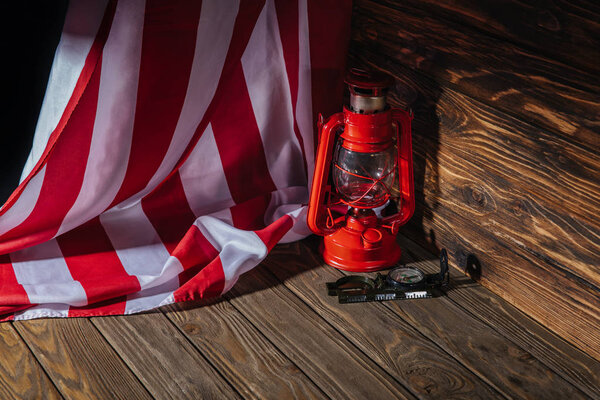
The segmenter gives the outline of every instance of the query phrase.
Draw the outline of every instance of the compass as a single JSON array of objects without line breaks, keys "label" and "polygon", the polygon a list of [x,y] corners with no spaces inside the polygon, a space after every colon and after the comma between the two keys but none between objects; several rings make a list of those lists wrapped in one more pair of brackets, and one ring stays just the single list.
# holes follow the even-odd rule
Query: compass
[{"label": "compass", "polygon": [[403,266],[394,268],[385,276],[378,273],[374,279],[366,276],[356,275],[350,275],[342,277],[335,282],[328,282],[327,287],[329,296],[337,296],[340,303],[354,303],[376,301],[430,298],[442,295],[441,287],[446,286],[449,281],[448,261],[446,249],[442,249],[440,256],[440,273],[426,274],[418,268]]}]

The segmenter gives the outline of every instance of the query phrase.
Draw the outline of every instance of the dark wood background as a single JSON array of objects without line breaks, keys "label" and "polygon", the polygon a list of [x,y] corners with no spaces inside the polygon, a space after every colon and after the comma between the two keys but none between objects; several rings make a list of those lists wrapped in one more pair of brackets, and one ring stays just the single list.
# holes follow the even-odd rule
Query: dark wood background
[{"label": "dark wood background", "polygon": [[417,212],[403,232],[434,251],[444,247],[450,250],[452,265],[466,272],[542,324],[596,358],[600,357],[600,4],[590,1],[541,0],[526,2],[511,0],[476,1],[472,0],[354,0],[349,65],[375,68],[393,74],[398,82],[392,96],[393,105],[413,108],[416,118],[413,123]]}]

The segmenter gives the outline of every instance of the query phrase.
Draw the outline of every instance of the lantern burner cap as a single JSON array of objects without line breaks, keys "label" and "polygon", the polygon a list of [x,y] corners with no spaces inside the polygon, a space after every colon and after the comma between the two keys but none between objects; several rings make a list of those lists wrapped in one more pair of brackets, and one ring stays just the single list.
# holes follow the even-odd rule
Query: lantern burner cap
[{"label": "lantern burner cap", "polygon": [[389,87],[393,85],[394,81],[393,77],[387,74],[376,71],[369,71],[356,68],[352,68],[346,75],[345,83],[348,85],[350,93],[350,107],[353,112],[363,114],[369,114],[384,111],[387,107],[385,96]]},{"label": "lantern burner cap", "polygon": [[359,96],[374,97],[385,96],[387,89],[394,84],[394,79],[391,75],[377,71],[369,71],[357,68],[352,68],[346,75],[345,83],[348,85],[351,93]]}]

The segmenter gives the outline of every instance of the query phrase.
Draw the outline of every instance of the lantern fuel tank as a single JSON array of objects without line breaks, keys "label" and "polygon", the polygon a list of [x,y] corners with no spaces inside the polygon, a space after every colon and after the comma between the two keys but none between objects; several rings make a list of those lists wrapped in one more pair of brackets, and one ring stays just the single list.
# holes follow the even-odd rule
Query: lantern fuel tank
[{"label": "lantern fuel tank", "polygon": [[[348,73],[346,80],[350,93],[350,104],[341,112],[333,115],[326,122],[319,118],[319,140],[308,212],[308,225],[314,233],[324,236],[322,254],[326,263],[340,269],[356,272],[368,272],[390,267],[399,261],[401,252],[396,240],[399,227],[407,222],[414,212],[414,184],[412,164],[411,123],[412,116],[409,112],[399,109],[391,109],[386,102],[387,89],[393,84],[393,78],[386,74],[354,69]],[[377,212],[383,208],[396,210],[390,215],[381,215]]]}]

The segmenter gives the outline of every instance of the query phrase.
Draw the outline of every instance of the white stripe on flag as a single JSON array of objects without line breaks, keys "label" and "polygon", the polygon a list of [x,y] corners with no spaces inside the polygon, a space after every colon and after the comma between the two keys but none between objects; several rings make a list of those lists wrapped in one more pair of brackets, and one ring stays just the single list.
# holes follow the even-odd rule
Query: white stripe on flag
[{"label": "white stripe on flag", "polygon": [[68,312],[68,305],[83,306],[87,304],[87,296],[80,282],[73,279],[59,246],[55,239],[11,253],[10,257],[13,269],[18,282],[22,285],[28,296],[30,303],[63,303],[65,308]]},{"label": "white stripe on flag", "polygon": [[315,147],[314,138],[314,124],[312,118],[311,69],[310,50],[308,23],[308,12],[306,0],[298,0],[299,12],[299,49],[298,90],[295,116],[300,133],[303,139],[305,153],[308,170],[308,185],[310,186],[312,181],[314,165],[314,151]]},{"label": "white stripe on flag", "polygon": [[128,296],[127,299],[125,309],[125,314],[140,312],[155,308],[161,306],[173,303],[174,301],[173,292],[179,288],[179,279],[177,276],[157,286],[149,288]]},{"label": "white stripe on flag", "polygon": [[307,206],[295,207],[292,204],[290,207],[284,206],[280,207],[282,212],[292,218],[293,222],[292,228],[280,239],[278,243],[287,243],[297,241],[303,239],[312,234],[306,223],[307,215]]},{"label": "white stripe on flag", "polygon": [[98,215],[110,205],[120,188],[127,169],[134,121],[138,84],[145,5],[144,1],[118,2],[109,36],[103,51],[97,110],[94,124],[92,140],[81,190],[74,204],[63,221],[57,235],[68,231]]},{"label": "white stripe on flag", "polygon": [[102,20],[108,0],[80,0],[78,1],[71,1],[66,15],[61,38],[56,50],[45,94],[37,124],[32,148],[21,175],[21,182],[26,178],[40,158],[44,151],[49,138],[61,118],[74,89],[84,65],[86,59]]},{"label": "white stripe on flag", "polygon": [[285,243],[303,239],[311,234],[306,222],[306,206],[308,191],[307,187],[303,186],[296,186],[282,189],[272,192],[270,202],[265,214],[265,221],[266,225],[271,224],[284,215],[288,215],[292,218],[294,223],[292,228],[283,236],[279,243]]},{"label": "white stripe on flag", "polygon": [[49,318],[68,317],[69,307],[64,304],[40,304],[14,314],[14,320],[25,320],[39,318]]},{"label": "white stripe on flag", "polygon": [[145,289],[159,285],[182,272],[183,268],[178,259],[169,255],[169,253],[142,209],[141,202],[133,206],[125,209],[114,209],[100,215],[100,220],[126,272],[138,278],[141,288]]},{"label": "white stripe on flag", "polygon": [[219,253],[223,269],[225,280],[223,293],[227,292],[237,281],[240,275],[248,271],[257,265],[266,257],[268,250],[262,240],[252,231],[246,231],[237,229],[218,219],[210,216],[204,216],[197,219],[194,223],[203,235]]},{"label": "white stripe on flag", "polygon": [[225,209],[214,212],[209,215],[224,222],[232,226],[233,226],[233,220],[230,208],[225,208]]},{"label": "white stripe on flag", "polygon": [[207,215],[219,210],[226,209],[235,205],[234,201],[232,200],[214,136],[211,124],[208,125],[189,157],[179,171],[184,191],[189,205],[196,217]]},{"label": "white stripe on flag", "polygon": [[28,218],[37,203],[44,179],[45,175],[46,167],[44,166],[30,181],[14,204],[8,209],[4,215],[0,216],[0,236],[19,225]]},{"label": "white stripe on flag", "polygon": [[121,208],[126,207],[138,201],[144,196],[152,191],[172,170],[180,158],[195,132],[213,98],[219,82],[231,39],[239,6],[239,0],[204,0],[202,5],[195,46],[194,57],[185,98],[175,131],[168,149],[158,169],[146,187],[140,192],[115,207]]},{"label": "white stripe on flag", "polygon": [[275,8],[272,0],[267,1],[258,19],[242,58],[243,71],[256,120],[260,133],[270,174],[277,188],[306,185],[306,180],[303,169],[304,162],[300,145],[294,132],[291,96]]}]

